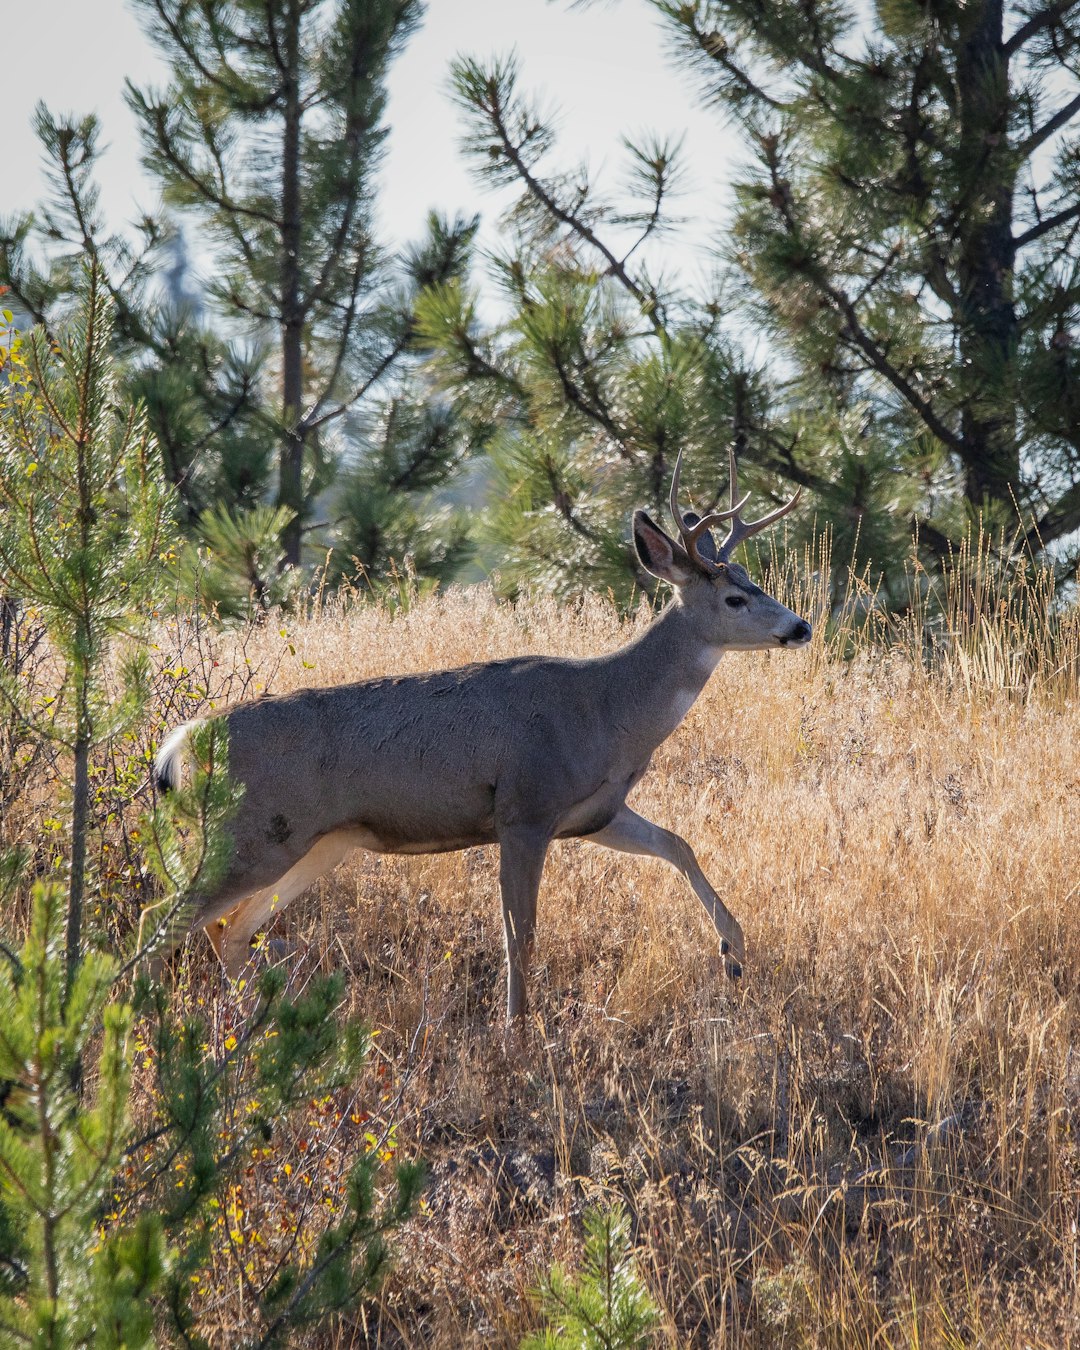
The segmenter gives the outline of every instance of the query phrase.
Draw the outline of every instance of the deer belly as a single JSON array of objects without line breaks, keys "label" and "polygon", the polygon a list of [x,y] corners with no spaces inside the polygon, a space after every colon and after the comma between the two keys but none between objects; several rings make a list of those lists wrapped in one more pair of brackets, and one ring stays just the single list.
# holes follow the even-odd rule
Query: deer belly
[{"label": "deer belly", "polygon": [[467,848],[495,843],[496,839],[493,831],[453,837],[428,839],[398,838],[385,834],[374,837],[374,843],[365,846],[375,852],[399,855],[409,855],[430,854],[463,850]]}]

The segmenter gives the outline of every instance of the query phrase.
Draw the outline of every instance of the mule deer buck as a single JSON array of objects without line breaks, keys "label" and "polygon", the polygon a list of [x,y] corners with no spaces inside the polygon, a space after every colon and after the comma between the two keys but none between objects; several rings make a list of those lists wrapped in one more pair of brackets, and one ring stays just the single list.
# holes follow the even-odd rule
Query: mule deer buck
[{"label": "mule deer buck", "polygon": [[[686,840],[633,812],[624,799],[647,770],[652,754],[681,722],[725,651],[804,646],[812,636],[809,624],[751,582],[743,567],[729,560],[737,545],[787,514],[800,495],[753,523],[742,520],[734,455],[730,454],[731,507],[701,519],[678,508],[681,455],[675,467],[669,499],[677,540],[639,510],[633,517],[634,542],[642,567],[674,588],[675,598],[639,638],[613,653],[584,659],[524,656],[408,677],[371,679],[340,687],[302,690],[240,704],[227,713],[229,772],[246,787],[231,828],[236,845],[227,874],[216,893],[200,898],[191,924],[204,926],[228,973],[244,968],[256,930],[356,847],[390,854],[421,854],[498,843],[507,964],[507,1019],[510,1024],[524,1013],[538,892],[547,850],[554,839],[581,838],[614,850],[661,858],[683,873],[719,932],[726,970],[738,976],[745,951],[741,927],[705,876]],[[155,769],[162,790],[177,786],[190,722],[165,739]],[[719,550],[709,530],[729,521],[729,533]]]}]

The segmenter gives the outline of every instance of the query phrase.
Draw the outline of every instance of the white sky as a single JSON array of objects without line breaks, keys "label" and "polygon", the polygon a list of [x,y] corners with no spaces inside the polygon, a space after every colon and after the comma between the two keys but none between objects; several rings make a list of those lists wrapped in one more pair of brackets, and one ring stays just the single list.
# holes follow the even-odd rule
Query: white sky
[{"label": "white sky", "polygon": [[[382,176],[380,211],[384,241],[392,247],[420,236],[428,209],[483,213],[483,242],[493,243],[498,202],[471,179],[457,144],[462,124],[447,92],[449,62],[459,53],[484,58],[518,49],[522,92],[539,94],[542,108],[560,108],[558,163],[568,168],[584,159],[603,181],[616,180],[622,160],[620,136],[646,130],[685,135],[686,192],[675,208],[688,221],[680,233],[680,271],[691,277],[707,269],[704,244],[722,229],[736,140],[716,111],[703,111],[692,84],[672,66],[662,28],[646,0],[619,0],[576,10],[562,0],[428,0],[426,19],[390,72],[387,118],[391,131]],[[101,163],[102,200],[110,225],[117,227],[157,201],[155,189],[139,170],[136,128],[121,98],[125,75],[142,85],[163,81],[166,70],[149,46],[125,0],[0,0],[5,127],[0,142],[0,215],[31,207],[44,193],[39,147],[30,125],[34,104],[42,98],[53,112],[98,113],[108,151]]]}]

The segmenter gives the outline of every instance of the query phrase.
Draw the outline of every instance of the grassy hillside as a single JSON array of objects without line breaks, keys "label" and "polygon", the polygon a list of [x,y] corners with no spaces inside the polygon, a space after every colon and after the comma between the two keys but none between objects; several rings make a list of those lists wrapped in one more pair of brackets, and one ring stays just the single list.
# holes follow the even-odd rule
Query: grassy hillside
[{"label": "grassy hillside", "polygon": [[[212,1343],[224,1345],[245,1316],[245,1280],[264,1278],[284,1243],[311,1241],[350,1150],[367,1145],[427,1159],[432,1179],[379,1302],[308,1345],[513,1346],[537,1320],[528,1292],[553,1259],[574,1263],[583,1206],[623,1197],[633,1217],[637,1266],[664,1312],[659,1344],[677,1346],[1063,1345],[1080,1336],[1077,1273],[1080,1184],[1080,1063],[1073,1049],[1080,1015],[1080,715],[1076,626],[1034,650],[1018,638],[1026,597],[970,597],[952,616],[964,640],[927,651],[902,637],[889,648],[853,625],[801,652],[728,656],[631,799],[636,809],[685,835],[748,936],[743,981],[725,980],[713,930],[688,887],[667,867],[571,841],[553,846],[542,885],[528,1042],[518,1060],[504,1051],[502,942],[495,849],[401,860],[356,854],[279,919],[297,982],[323,964],[346,969],[350,1002],[379,1030],[373,1070],[350,1097],[313,1103],[290,1135],[256,1158],[222,1225],[217,1273],[201,1304]],[[417,602],[405,611],[326,605],[313,618],[233,636],[170,628],[159,640],[159,726],[236,697],[527,652],[598,653],[626,640],[634,625],[603,603],[499,605],[481,588]],[[245,992],[226,989],[200,934],[175,973],[184,997],[211,1007],[223,1038],[243,1015]],[[117,929],[135,923],[133,814],[116,811],[100,860]],[[50,790],[46,763],[38,760],[7,808],[8,837],[35,827]],[[132,795],[112,764],[98,778],[102,816]]]}]

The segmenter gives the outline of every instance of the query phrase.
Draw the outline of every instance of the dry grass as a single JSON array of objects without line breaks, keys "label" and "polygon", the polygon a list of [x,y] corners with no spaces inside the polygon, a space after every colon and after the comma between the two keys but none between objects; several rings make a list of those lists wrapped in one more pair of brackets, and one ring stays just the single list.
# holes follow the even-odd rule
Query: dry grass
[{"label": "dry grass", "polygon": [[[503,973],[495,850],[399,860],[357,854],[279,921],[298,948],[297,977],[321,964],[346,969],[349,1004],[379,1030],[377,1061],[356,1100],[380,1128],[393,1117],[399,1149],[425,1157],[433,1173],[423,1210],[398,1240],[398,1266],[376,1305],[305,1342],[314,1346],[514,1346],[536,1318],[527,1293],[553,1258],[573,1261],[581,1206],[623,1196],[633,1216],[638,1265],[664,1312],[660,1344],[675,1346],[1061,1346],[1080,1338],[1077,1272],[1080,1070],[1073,1048],[1080,1020],[1080,738],[1075,625],[1033,662],[1001,597],[983,606],[929,674],[903,642],[888,652],[851,632],[798,653],[728,657],[632,798],[635,809],[685,834],[746,930],[749,960],[739,985],[724,980],[714,935],[690,890],[666,867],[573,842],[553,846],[541,891],[530,1039],[522,1064],[507,1059],[502,1042]],[[278,691],[533,651],[591,654],[626,640],[629,626],[599,600],[568,610],[537,601],[510,608],[477,589],[419,602],[405,613],[341,606],[244,638],[202,638],[198,657],[214,695],[225,677]],[[244,1313],[242,1290],[225,1260],[209,1318],[222,1345]],[[233,1015],[200,939],[188,957],[192,987]],[[358,1103],[338,1103],[326,1167],[360,1144],[346,1129]],[[243,1221],[256,1225],[282,1208],[252,1185]],[[175,676],[174,705],[195,704],[188,673]],[[316,1109],[296,1130],[297,1147],[319,1131]],[[163,641],[162,664],[177,669],[177,656]],[[281,1189],[280,1171],[255,1181]]]}]

